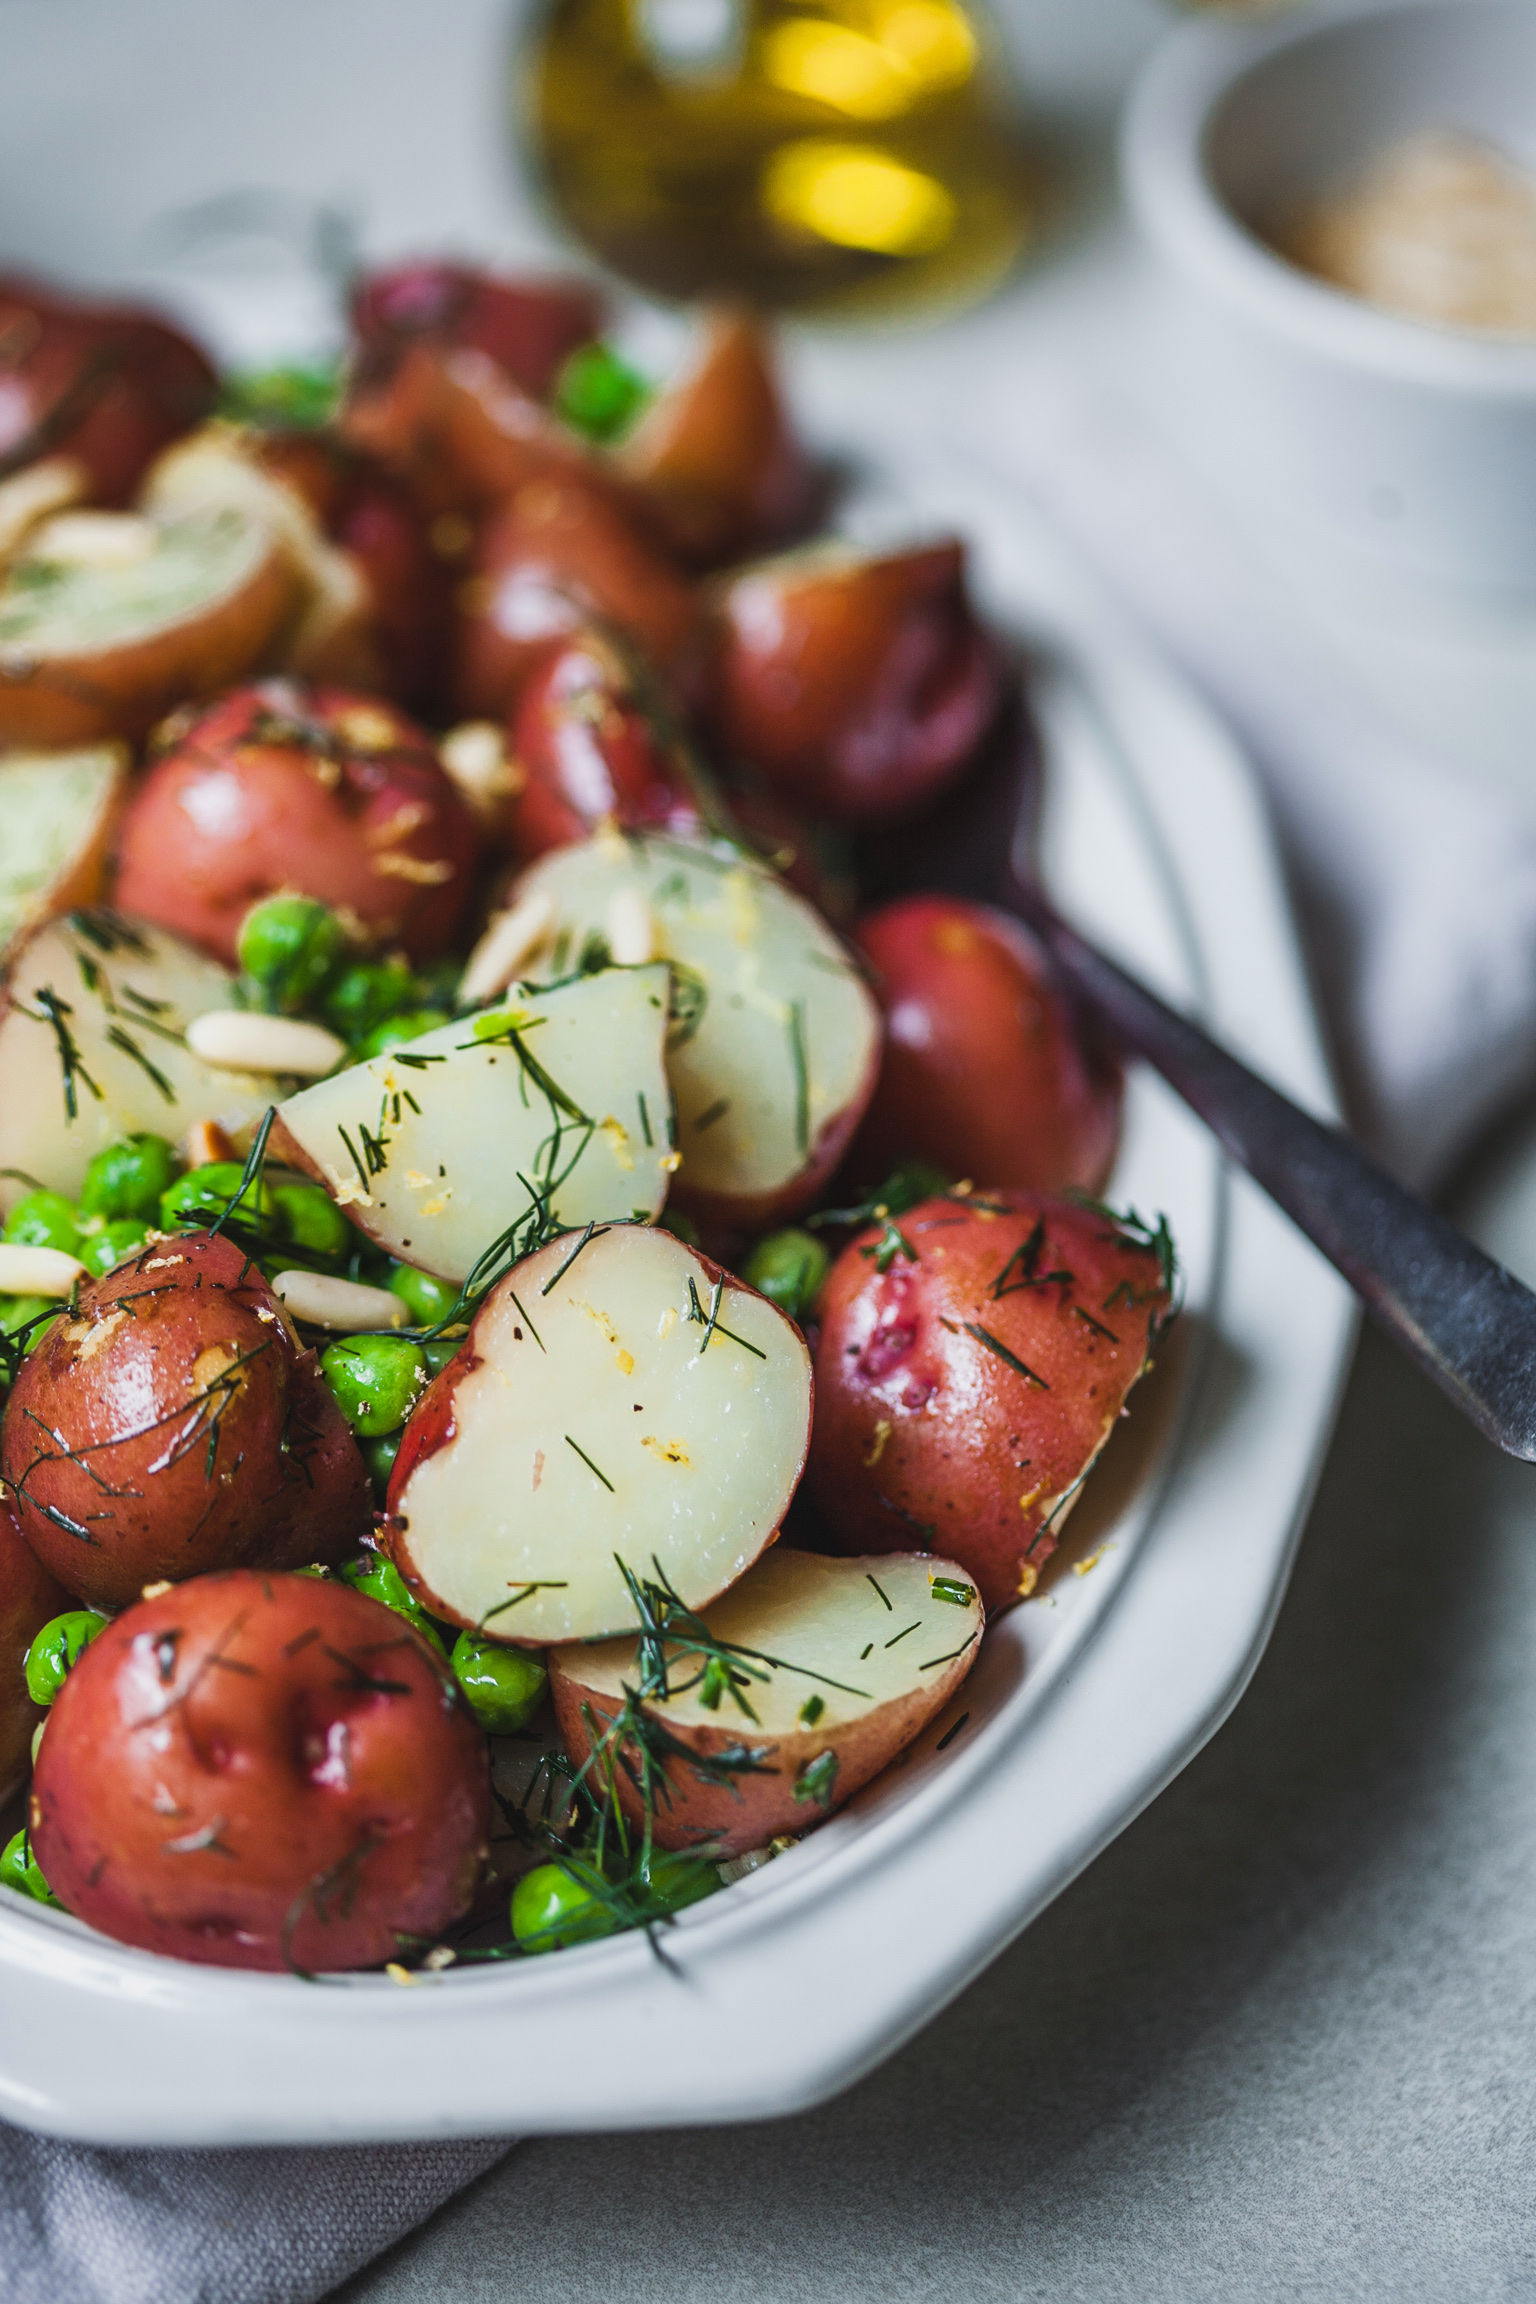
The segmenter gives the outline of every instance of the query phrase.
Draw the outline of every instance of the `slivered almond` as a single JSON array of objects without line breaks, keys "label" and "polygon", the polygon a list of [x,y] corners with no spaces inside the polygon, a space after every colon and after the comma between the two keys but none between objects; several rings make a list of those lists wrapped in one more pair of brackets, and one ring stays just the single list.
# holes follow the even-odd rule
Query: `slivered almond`
[{"label": "slivered almond", "polygon": [[317,1078],[332,1071],[346,1053],[345,1043],[323,1027],[300,1020],[230,1009],[206,1011],[188,1024],[186,1036],[189,1049],[206,1064],[220,1070]]},{"label": "slivered almond", "polygon": [[68,1297],[77,1281],[85,1277],[86,1268],[78,1259],[59,1249],[16,1243],[0,1243],[0,1293],[64,1299]]},{"label": "slivered almond", "polygon": [[556,906],[552,897],[541,891],[493,917],[469,958],[459,989],[460,1002],[466,1006],[485,1001],[505,990],[525,963],[546,942],[554,922]]},{"label": "slivered almond", "polygon": [[278,1273],[272,1283],[275,1294],[295,1320],[342,1333],[375,1332],[399,1327],[407,1319],[407,1309],[402,1300],[391,1292],[309,1271],[296,1269]]},{"label": "slivered almond", "polygon": [[611,956],[615,964],[621,966],[642,965],[656,957],[655,923],[650,909],[638,888],[624,887],[615,891],[608,904],[605,923]]}]

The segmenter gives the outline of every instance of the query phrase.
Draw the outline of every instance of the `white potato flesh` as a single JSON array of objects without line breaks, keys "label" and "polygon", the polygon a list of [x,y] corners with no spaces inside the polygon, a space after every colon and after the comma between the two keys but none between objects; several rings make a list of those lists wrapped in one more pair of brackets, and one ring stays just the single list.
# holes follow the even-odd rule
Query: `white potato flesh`
[{"label": "white potato flesh", "polygon": [[800,1476],[809,1439],[812,1387],[809,1355],[799,1330],[776,1308],[664,1231],[621,1225],[548,1243],[493,1287],[451,1369],[424,1404],[424,1451],[413,1459],[409,1425],[391,1501],[390,1545],[398,1564],[433,1611],[512,1643],[538,1646],[613,1633],[637,1621],[619,1560],[641,1579],[662,1570],[688,1605],[701,1607],[736,1580],[772,1539]]},{"label": "white potato flesh", "polygon": [[6,944],[20,928],[68,904],[91,901],[105,869],[114,816],[126,782],[128,755],[125,746],[106,744],[61,752],[19,752],[0,758],[0,945]]},{"label": "white potato flesh", "polygon": [[[950,1561],[912,1554],[832,1559],[775,1545],[702,1614],[710,1639],[726,1652],[706,1682],[707,1657],[683,1644],[668,1646],[668,1692],[645,1696],[645,1706],[701,1764],[673,1757],[651,1819],[657,1839],[670,1848],[707,1842],[725,1856],[763,1845],[777,1834],[802,1832],[869,1782],[940,1713],[973,1665],[983,1628],[981,1601],[972,1580]],[[594,1732],[621,1714],[627,1689],[640,1689],[642,1665],[635,1639],[560,1649],[549,1656],[552,1698],[568,1752],[578,1766],[588,1757]],[[620,1773],[622,1803],[638,1822],[644,1806]]]},{"label": "white potato flesh", "polygon": [[872,1089],[880,1035],[879,1013],[846,948],[813,908],[769,872],[727,847],[607,831],[547,856],[518,882],[519,898],[544,890],[554,897],[567,951],[577,950],[586,934],[606,934],[616,905],[643,906],[652,924],[654,954],[675,964],[674,1014],[667,1059],[677,1109],[680,1193],[753,1218],[782,1212],[797,1178],[813,1190],[842,1149]]},{"label": "white potato flesh", "polygon": [[663,1061],[668,995],[665,967],[605,970],[545,992],[519,986],[500,1007],[426,1033],[408,1045],[334,1075],[289,1099],[280,1109],[285,1155],[306,1167],[368,1235],[399,1258],[451,1281],[462,1282],[495,1239],[535,1212],[534,1188],[550,1187],[553,1218],[565,1226],[660,1214],[670,1179],[670,1098]]},{"label": "white potato flesh", "polygon": [[[216,1120],[230,1134],[247,1128],[283,1096],[288,1082],[207,1067],[186,1045],[186,1026],[194,1016],[234,1005],[234,981],[218,963],[151,923],[92,909],[51,920],[20,940],[10,953],[0,1017],[0,1166],[74,1198],[93,1154],[124,1135],[146,1130],[176,1140],[198,1121]],[[0,1204],[8,1208],[30,1187],[9,1174],[0,1179]]]}]

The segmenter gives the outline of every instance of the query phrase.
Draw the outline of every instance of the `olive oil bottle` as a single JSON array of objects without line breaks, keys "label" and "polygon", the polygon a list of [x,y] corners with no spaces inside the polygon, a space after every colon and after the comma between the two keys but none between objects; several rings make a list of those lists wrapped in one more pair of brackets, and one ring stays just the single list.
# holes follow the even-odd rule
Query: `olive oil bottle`
[{"label": "olive oil bottle", "polygon": [[551,200],[570,229],[606,264],[648,292],[672,299],[733,296],[776,310],[877,315],[959,305],[984,294],[1009,267],[1032,232],[1039,190],[1014,117],[1007,74],[982,22],[958,0],[554,0],[523,64],[528,143]]}]

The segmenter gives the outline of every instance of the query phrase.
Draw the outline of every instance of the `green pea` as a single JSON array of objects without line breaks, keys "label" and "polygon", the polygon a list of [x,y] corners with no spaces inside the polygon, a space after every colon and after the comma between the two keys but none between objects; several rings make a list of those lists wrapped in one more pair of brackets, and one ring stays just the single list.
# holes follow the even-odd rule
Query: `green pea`
[{"label": "green pea", "polygon": [[34,1703],[43,1707],[53,1703],[68,1673],[88,1645],[105,1630],[110,1618],[95,1610],[73,1610],[54,1617],[41,1628],[27,1650],[23,1670],[29,1694]]},{"label": "green pea", "polygon": [[0,1885],[56,1909],[64,1908],[53,1894],[31,1848],[28,1832],[24,1828],[14,1835],[0,1854]]},{"label": "green pea", "polygon": [[353,1054],[355,1062],[365,1062],[412,1041],[442,1025],[446,1019],[441,1012],[424,1009],[412,1009],[384,1021],[367,1033],[355,1046]]},{"label": "green pea", "polygon": [[680,1911],[718,1891],[722,1884],[715,1861],[685,1852],[657,1852],[651,1859],[647,1884],[652,1898],[667,1911]]},{"label": "green pea", "polygon": [[613,442],[629,429],[652,394],[652,388],[641,374],[601,340],[579,346],[566,361],[556,381],[554,404],[557,413],[570,428],[599,443]]},{"label": "green pea", "polygon": [[926,1200],[948,1191],[955,1180],[931,1163],[918,1159],[911,1159],[898,1165],[880,1186],[868,1195],[871,1203],[883,1206],[894,1219]]},{"label": "green pea", "polygon": [[657,1219],[659,1228],[667,1230],[685,1244],[694,1247],[701,1245],[701,1237],[697,1226],[687,1215],[680,1211],[668,1209]]},{"label": "green pea", "polygon": [[456,1357],[464,1342],[463,1336],[445,1336],[426,1339],[420,1346],[430,1374],[435,1376]]},{"label": "green pea", "polygon": [[5,1223],[3,1238],[8,1243],[55,1248],[72,1255],[79,1251],[79,1212],[73,1202],[53,1190],[39,1189],[29,1193],[15,1205]]},{"label": "green pea", "polygon": [[420,1005],[420,993],[412,971],[399,961],[371,962],[358,960],[344,965],[332,978],[321,1001],[320,1012],[327,1023],[349,1041],[355,1041],[396,1016]]},{"label": "green pea", "polygon": [[402,1262],[391,1272],[387,1285],[405,1303],[415,1325],[429,1327],[446,1318],[459,1301],[460,1291],[457,1285]]},{"label": "green pea", "polygon": [[0,1295],[0,1328],[6,1335],[14,1335],[34,1320],[40,1321],[27,1338],[23,1348],[24,1354],[30,1354],[48,1333],[51,1322],[44,1323],[44,1315],[58,1315],[60,1308],[58,1299],[33,1296]]},{"label": "green pea", "polygon": [[426,1381],[427,1363],[421,1348],[411,1340],[397,1336],[364,1334],[340,1339],[325,1348],[321,1356],[321,1370],[334,1397],[356,1432],[369,1440],[393,1432],[404,1423]]},{"label": "green pea", "polygon": [[341,1580],[403,1617],[443,1655],[447,1656],[447,1647],[439,1631],[411,1593],[398,1569],[382,1554],[370,1552],[344,1564],[338,1572]]},{"label": "green pea", "polygon": [[141,1220],[125,1218],[107,1221],[101,1229],[84,1237],[78,1253],[88,1270],[95,1276],[104,1276],[146,1245],[148,1227]]},{"label": "green pea", "polygon": [[280,1012],[295,1013],[311,1008],[346,951],[346,938],[339,919],[320,902],[301,896],[279,896],[266,899],[247,914],[237,937],[237,955],[240,968],[265,1005]]},{"label": "green pea", "polygon": [[383,1502],[401,1443],[402,1431],[398,1431],[360,1442],[360,1450],[378,1502]]},{"label": "green pea", "polygon": [[540,1865],[520,1879],[512,1896],[510,1913],[513,1935],[525,1952],[537,1953],[593,1941],[613,1933],[618,1924],[617,1915],[602,1897],[603,1878],[595,1868],[570,1857],[563,1862]]},{"label": "green pea", "polygon": [[292,1572],[300,1576],[317,1580],[329,1580],[331,1575],[329,1567],[317,1562],[300,1567]]},{"label": "green pea", "polygon": [[171,1143],[154,1133],[140,1133],[115,1141],[96,1154],[88,1164],[79,1199],[83,1215],[113,1220],[134,1219],[153,1223],[158,1213],[162,1197],[182,1170]]},{"label": "green pea", "polygon": [[547,1673],[541,1660],[529,1651],[509,1647],[467,1630],[460,1633],[450,1654],[451,1667],[478,1722],[490,1734],[509,1734],[524,1726],[540,1707],[547,1685]]},{"label": "green pea", "polygon": [[[243,1165],[235,1162],[212,1162],[188,1171],[165,1192],[160,1202],[160,1227],[169,1232],[181,1227],[209,1224],[224,1216],[240,1189],[244,1173]],[[257,1178],[240,1201],[235,1221],[253,1227],[265,1236],[274,1235],[279,1227],[275,1196],[263,1179]]]},{"label": "green pea", "polygon": [[312,1256],[335,1259],[347,1255],[354,1237],[353,1229],[338,1206],[321,1186],[308,1182],[277,1182],[271,1186],[271,1195],[287,1243]]},{"label": "green pea", "polygon": [[755,1245],[742,1268],[742,1277],[796,1320],[804,1320],[813,1308],[829,1267],[829,1254],[817,1237],[799,1228],[789,1228],[766,1236]]}]

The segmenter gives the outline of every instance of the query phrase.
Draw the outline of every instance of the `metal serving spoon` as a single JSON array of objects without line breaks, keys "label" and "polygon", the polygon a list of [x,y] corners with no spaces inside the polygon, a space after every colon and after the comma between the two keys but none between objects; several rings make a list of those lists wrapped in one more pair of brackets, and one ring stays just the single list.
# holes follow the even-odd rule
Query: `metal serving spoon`
[{"label": "metal serving spoon", "polygon": [[1023,920],[1045,946],[1064,981],[1103,1018],[1123,1043],[1147,1059],[1243,1167],[1348,1281],[1369,1312],[1488,1438],[1514,1457],[1536,1462],[1536,1295],[1378,1166],[1348,1134],[1311,1117],[1075,932],[1035,884],[1010,869],[996,900]]}]

